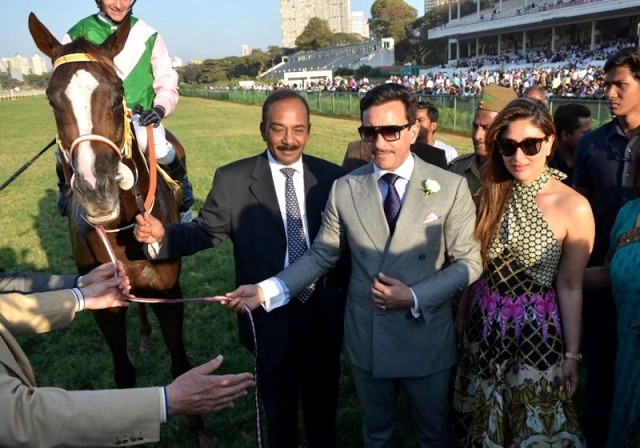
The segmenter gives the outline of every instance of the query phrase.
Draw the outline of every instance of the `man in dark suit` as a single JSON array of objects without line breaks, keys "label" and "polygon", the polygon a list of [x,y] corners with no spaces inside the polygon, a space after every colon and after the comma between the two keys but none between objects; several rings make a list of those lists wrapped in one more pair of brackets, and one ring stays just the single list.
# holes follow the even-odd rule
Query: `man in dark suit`
[{"label": "man in dark suit", "polygon": [[[342,165],[343,168],[350,172],[369,163],[372,159],[372,154],[366,143],[361,140],[349,142]],[[416,140],[411,146],[411,152],[419,157],[426,162],[444,169],[448,169],[448,165],[445,151],[428,144]]]},{"label": "man in dark suit", "polygon": [[348,246],[351,256],[351,273],[345,317],[345,350],[349,356],[358,399],[364,414],[363,440],[366,448],[395,447],[395,408],[399,389],[403,388],[409,399],[416,435],[416,446],[423,448],[447,448],[451,446],[448,395],[451,368],[457,359],[450,297],[477,279],[483,269],[479,246],[473,234],[475,223],[475,208],[465,179],[424,162],[410,152],[410,146],[416,140],[419,126],[416,122],[416,103],[411,91],[402,85],[389,83],[371,89],[360,101],[361,119],[360,134],[373,156],[372,162],[335,181],[324,212],[321,229],[307,254],[274,277],[253,285],[244,285],[229,295],[229,306],[239,311],[246,305],[252,309],[265,307],[271,314],[301,292],[308,281],[322,274],[334,264]]},{"label": "man in dark suit", "polygon": [[[309,109],[305,100],[293,91],[283,90],[274,93],[264,102],[260,132],[269,149],[258,155],[232,163],[218,169],[206,201],[197,218],[192,223],[164,226],[151,217],[139,216],[136,234],[139,240],[151,244],[146,247],[160,256],[181,257],[209,247],[215,247],[228,238],[233,241],[237,284],[252,283],[275,274],[291,262],[292,248],[288,246],[288,240],[293,241],[288,225],[301,220],[307,247],[320,229],[321,215],[333,181],[346,173],[336,164],[302,154],[310,132]],[[335,423],[338,397],[339,357],[341,346],[345,294],[338,294],[336,276],[330,275],[314,280],[315,289],[309,298],[298,297],[275,312],[267,313],[261,308],[253,312],[257,335],[258,385],[266,413],[269,448],[298,448],[297,422],[298,400],[300,396],[308,447],[336,447]],[[241,342],[250,350],[255,350],[247,316],[239,316]],[[297,200],[297,218],[287,212],[289,191],[286,171],[291,174]]]}]

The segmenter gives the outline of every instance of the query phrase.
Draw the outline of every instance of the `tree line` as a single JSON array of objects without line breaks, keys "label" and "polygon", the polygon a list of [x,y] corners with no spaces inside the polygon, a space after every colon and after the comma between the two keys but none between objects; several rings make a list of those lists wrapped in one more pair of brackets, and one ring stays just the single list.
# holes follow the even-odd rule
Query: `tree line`
[{"label": "tree line", "polygon": [[[396,65],[410,63],[414,65],[438,65],[446,60],[446,39],[427,41],[428,30],[446,23],[448,19],[449,10],[448,5],[439,5],[430,10],[423,17],[418,17],[417,11],[403,0],[377,0],[371,5],[370,33],[373,38],[393,37],[395,43]],[[313,17],[295,42],[297,48],[283,48],[276,46],[269,46],[267,52],[256,48],[251,54],[242,57],[234,56],[218,59],[205,59],[202,64],[190,64],[180,69],[182,82],[189,84],[219,84],[242,78],[253,79],[281,61],[282,57],[300,51],[314,51],[335,46],[361,42],[363,37],[353,34],[332,32],[326,20]],[[460,8],[462,17],[476,11],[477,3],[472,0],[460,0]],[[481,8],[487,7],[495,2],[492,0],[481,0]],[[350,71],[342,69],[339,74],[348,75]]]},{"label": "tree line", "polygon": [[[364,38],[356,34],[332,32],[326,21],[316,17],[311,19],[296,41],[296,48],[284,48],[274,45],[268,47],[266,51],[255,49],[247,56],[232,56],[219,59],[206,59],[197,64],[189,64],[178,69],[183,84],[225,84],[237,79],[254,79],[281,61],[284,56],[300,51],[312,51],[361,42]],[[418,17],[417,11],[403,0],[376,0],[371,6],[369,23],[370,33],[373,38],[393,37],[395,43],[396,65],[408,64],[437,66],[446,60],[446,39],[427,41],[428,30],[448,22],[448,5],[439,5],[430,10],[423,17]],[[45,85],[49,76],[35,77],[25,76],[24,84],[0,75],[0,85],[4,87],[26,85]],[[475,11],[477,4],[472,0],[460,0],[461,15],[466,15]],[[361,75],[370,76],[376,72],[369,67],[365,67],[357,73],[348,69],[339,69],[339,75]],[[481,0],[481,7],[488,7],[494,0]]]}]

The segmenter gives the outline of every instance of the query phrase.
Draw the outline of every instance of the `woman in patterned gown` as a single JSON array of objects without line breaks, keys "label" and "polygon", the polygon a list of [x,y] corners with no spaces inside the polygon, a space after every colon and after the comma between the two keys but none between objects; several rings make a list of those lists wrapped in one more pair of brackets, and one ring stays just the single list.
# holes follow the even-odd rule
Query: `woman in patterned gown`
[{"label": "woman in patterned gown", "polygon": [[577,390],[583,274],[593,245],[594,233],[593,215],[586,199],[561,182],[563,174],[546,166],[546,162],[553,154],[555,135],[552,117],[542,103],[527,99],[516,99],[495,117],[487,132],[488,160],[482,168],[483,185],[478,212],[476,235],[481,244],[485,269],[483,275],[469,289],[459,311],[458,324],[463,324],[462,344],[454,392],[454,447],[522,447],[527,446],[584,447],[583,437],[571,397]]}]

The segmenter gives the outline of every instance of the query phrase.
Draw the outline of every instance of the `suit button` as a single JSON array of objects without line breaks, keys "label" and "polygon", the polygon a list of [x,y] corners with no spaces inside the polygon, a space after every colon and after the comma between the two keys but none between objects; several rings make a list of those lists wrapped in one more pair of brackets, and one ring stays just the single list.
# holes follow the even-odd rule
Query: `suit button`
[{"label": "suit button", "polygon": [[366,258],[366,253],[363,249],[360,253],[360,255],[364,258]]},{"label": "suit button", "polygon": [[426,257],[426,255],[424,254],[420,254],[418,257],[419,260],[424,260]]}]

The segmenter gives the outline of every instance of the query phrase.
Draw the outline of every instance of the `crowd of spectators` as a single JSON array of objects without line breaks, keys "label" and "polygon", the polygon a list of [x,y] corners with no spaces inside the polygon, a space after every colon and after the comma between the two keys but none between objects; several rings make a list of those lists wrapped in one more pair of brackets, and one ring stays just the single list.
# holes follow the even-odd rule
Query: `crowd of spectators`
[{"label": "crowd of spectators", "polygon": [[292,83],[288,85],[282,82],[272,85],[265,84],[253,87],[258,90],[276,90],[286,88],[310,92],[347,92],[364,94],[377,84],[388,82],[403,84],[419,94],[434,95],[478,96],[484,86],[494,84],[512,88],[521,96],[529,87],[537,86],[543,89],[547,97],[569,97],[588,99],[600,99],[604,92],[604,74],[602,66],[607,57],[623,48],[635,45],[628,39],[613,39],[602,43],[592,51],[588,44],[562,45],[552,52],[547,48],[532,48],[523,55],[506,53],[500,56],[486,56],[459,61],[456,69],[438,68],[419,75],[391,75],[385,80],[370,82],[368,78],[344,77],[337,76],[331,80],[320,80],[303,83]]},{"label": "crowd of spectators", "polygon": [[387,81],[403,83],[421,94],[477,96],[484,85],[496,84],[513,88],[520,94],[532,86],[544,87],[547,97],[574,97],[596,99],[600,98],[604,91],[604,80],[602,66],[607,57],[623,48],[635,45],[628,39],[614,39],[601,43],[595,50],[590,50],[588,45],[564,45],[552,52],[547,48],[531,49],[524,55],[513,55],[507,54],[497,57],[472,58],[460,62],[455,70],[438,70],[417,76],[392,76]]},{"label": "crowd of spectators", "polygon": [[592,66],[573,67],[543,68],[520,67],[508,69],[501,68],[490,70],[470,70],[454,72],[451,76],[446,72],[432,72],[425,75],[411,76],[392,76],[386,81],[401,83],[408,86],[417,93],[433,95],[478,96],[483,86],[495,84],[513,88],[518,94],[522,94],[525,90],[533,86],[539,86],[543,88],[547,97],[574,97],[596,99],[600,98],[604,91],[604,80],[601,66]]},{"label": "crowd of spectators", "polygon": [[580,66],[588,65],[594,61],[605,61],[608,57],[624,47],[635,45],[636,41],[626,38],[617,38],[601,42],[591,50],[589,42],[567,43],[559,46],[553,51],[547,46],[528,48],[524,53],[517,50],[511,51],[504,51],[501,55],[496,55],[494,50],[490,50],[485,54],[480,56],[461,59],[457,62],[457,68],[479,68],[494,65],[511,65],[562,63]]}]

